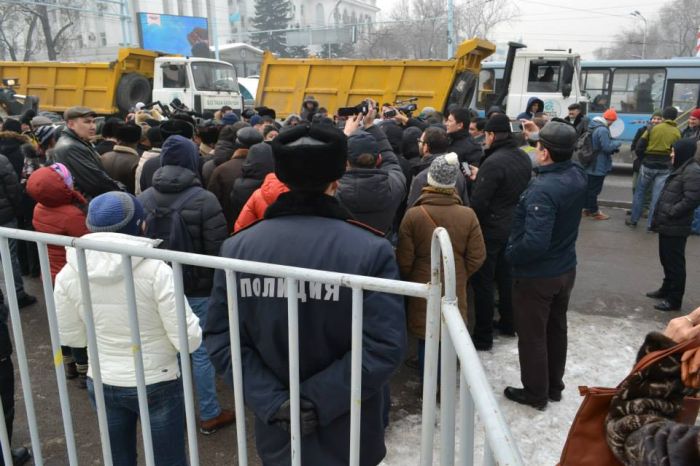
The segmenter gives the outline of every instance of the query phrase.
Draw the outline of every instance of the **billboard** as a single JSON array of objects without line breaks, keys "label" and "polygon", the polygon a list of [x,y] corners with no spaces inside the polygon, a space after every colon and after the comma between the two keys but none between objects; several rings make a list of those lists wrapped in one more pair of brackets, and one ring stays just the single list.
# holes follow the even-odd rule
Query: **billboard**
[{"label": "billboard", "polygon": [[211,54],[209,47],[208,22],[207,18],[148,13],[138,12],[138,19],[140,42],[140,46],[145,49],[167,53],[209,58]]}]

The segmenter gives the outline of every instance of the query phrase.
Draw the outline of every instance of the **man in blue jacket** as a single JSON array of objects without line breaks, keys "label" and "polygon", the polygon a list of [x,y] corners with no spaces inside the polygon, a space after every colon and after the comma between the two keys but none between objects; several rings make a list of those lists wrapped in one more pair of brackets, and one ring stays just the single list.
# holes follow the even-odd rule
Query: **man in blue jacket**
[{"label": "man in blue jacket", "polygon": [[574,284],[577,261],[575,247],[587,183],[583,169],[571,161],[574,145],[577,138],[575,129],[565,122],[556,120],[549,123],[533,138],[537,140],[536,152],[539,165],[535,170],[536,176],[522,195],[516,209],[506,255],[513,267],[513,295],[515,328],[519,338],[519,356],[523,388],[506,387],[504,394],[510,400],[542,410],[546,407],[548,400],[557,401],[561,399],[567,347],[567,329],[566,316],[570,295]]},{"label": "man in blue jacket", "polygon": [[590,165],[586,167],[587,179],[587,193],[584,208],[582,211],[583,216],[590,217],[595,220],[608,220],[609,216],[600,211],[597,201],[598,195],[601,193],[606,175],[612,170],[612,154],[618,151],[621,144],[621,142],[613,140],[609,128],[617,119],[617,114],[615,110],[611,108],[606,111],[601,117],[595,117],[590,124],[588,129],[591,133],[592,148],[594,152],[594,158]]},{"label": "man in blue jacket", "polygon": [[[276,176],[291,189],[282,195],[267,210],[263,219],[225,241],[220,254],[225,257],[392,279],[399,279],[399,274],[392,247],[386,239],[354,222],[334,196],[347,162],[347,137],[331,125],[298,126],[282,133],[272,141]],[[303,464],[331,466],[348,464],[349,458],[350,410],[350,381],[352,302],[350,289],[315,282],[299,281],[299,339],[301,411],[302,424],[301,455]],[[256,442],[258,453],[266,466],[291,464],[290,430],[287,298],[286,279],[239,273],[237,277],[239,314],[245,401],[255,414]],[[377,465],[385,455],[383,414],[387,400],[383,395],[390,377],[401,361],[405,350],[406,328],[402,296],[365,291],[363,295],[362,397],[360,465]],[[232,381],[232,368],[225,277],[224,271],[216,271],[205,333],[205,344],[215,366],[226,380]]]}]

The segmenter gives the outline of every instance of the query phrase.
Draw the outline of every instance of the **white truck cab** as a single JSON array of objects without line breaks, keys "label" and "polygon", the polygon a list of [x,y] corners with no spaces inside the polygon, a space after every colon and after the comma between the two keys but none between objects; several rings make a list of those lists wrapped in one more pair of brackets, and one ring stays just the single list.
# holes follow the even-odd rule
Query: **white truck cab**
[{"label": "white truck cab", "polygon": [[566,117],[568,113],[568,106],[585,100],[580,89],[580,55],[557,51],[535,52],[519,51],[514,60],[511,80],[506,101],[506,113],[513,118],[526,110],[528,102],[531,98],[537,98],[544,102],[544,109],[540,109],[552,117]]},{"label": "white truck cab", "polygon": [[224,106],[229,106],[239,115],[243,108],[243,100],[237,82],[236,72],[231,64],[211,59],[188,57],[160,57],[155,60],[152,97],[153,102],[158,101],[166,105],[176,98],[193,111],[200,113],[207,111],[215,112]]},{"label": "white truck cab", "polygon": [[539,52],[519,50],[525,46],[511,42],[506,62],[486,62],[482,64],[477,91],[472,102],[472,107],[477,109],[482,116],[494,105],[503,107],[510,118],[514,119],[527,109],[529,100],[535,97],[544,103],[543,111],[551,117],[566,117],[568,113],[568,106],[575,102],[585,104],[588,100],[581,90],[580,83],[581,68],[579,55],[564,51],[550,50]]}]

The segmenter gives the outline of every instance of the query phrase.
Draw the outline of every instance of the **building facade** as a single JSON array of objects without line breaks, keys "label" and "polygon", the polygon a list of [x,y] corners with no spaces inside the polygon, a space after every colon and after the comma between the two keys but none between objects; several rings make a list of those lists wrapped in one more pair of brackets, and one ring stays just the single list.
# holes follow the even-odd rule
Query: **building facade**
[{"label": "building facade", "polygon": [[[207,17],[209,24],[210,36],[213,40],[215,33],[220,45],[237,42],[249,43],[253,17],[255,16],[255,0],[124,0],[124,7],[115,3],[104,3],[88,2],[90,5],[77,23],[74,32],[73,46],[62,54],[61,59],[81,61],[102,61],[115,59],[119,48],[125,46],[139,46],[139,32],[136,17],[138,12],[188,16]],[[290,28],[320,28],[338,25],[350,25],[359,24],[368,30],[370,25],[376,21],[376,16],[380,9],[376,6],[376,0],[292,0],[292,9],[293,17],[290,23]],[[128,9],[129,21],[122,21],[119,16],[124,8]]]}]

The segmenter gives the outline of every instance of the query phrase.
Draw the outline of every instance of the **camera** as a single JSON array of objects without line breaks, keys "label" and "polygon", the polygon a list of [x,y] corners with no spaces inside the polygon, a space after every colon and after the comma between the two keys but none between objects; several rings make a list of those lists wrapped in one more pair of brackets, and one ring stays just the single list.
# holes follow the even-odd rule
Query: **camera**
[{"label": "camera", "polygon": [[338,108],[338,116],[343,117],[347,117],[359,114],[367,115],[372,104],[372,101],[369,99],[365,99],[359,104],[353,107],[342,107]]}]

